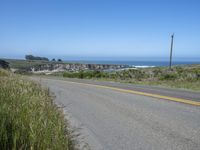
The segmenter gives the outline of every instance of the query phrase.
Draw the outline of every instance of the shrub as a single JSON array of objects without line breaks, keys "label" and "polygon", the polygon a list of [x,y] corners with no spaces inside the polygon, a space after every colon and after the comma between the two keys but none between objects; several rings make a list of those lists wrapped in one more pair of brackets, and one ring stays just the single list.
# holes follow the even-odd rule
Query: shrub
[{"label": "shrub", "polygon": [[63,73],[63,77],[74,78],[82,78],[80,79],[87,78],[87,79],[94,78],[104,78],[109,77],[109,74],[105,72],[97,71],[81,71],[79,72],[65,72]]},{"label": "shrub", "polygon": [[167,74],[163,74],[160,78],[160,80],[173,80],[177,79],[178,75],[177,77],[177,74],[173,73],[165,73]]},{"label": "shrub", "polygon": [[162,75],[162,70],[159,68],[155,68],[153,71],[153,76],[156,77],[160,77],[161,73]]},{"label": "shrub", "polygon": [[9,73],[6,71],[2,69],[0,69],[0,77],[9,76]]},{"label": "shrub", "polygon": [[7,69],[9,69],[9,63],[5,61],[0,59],[0,68]]}]

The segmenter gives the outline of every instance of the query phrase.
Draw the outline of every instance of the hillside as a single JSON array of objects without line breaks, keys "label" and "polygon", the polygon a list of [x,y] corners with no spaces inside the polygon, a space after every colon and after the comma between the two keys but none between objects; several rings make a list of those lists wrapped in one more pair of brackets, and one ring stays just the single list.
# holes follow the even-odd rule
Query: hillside
[{"label": "hillside", "polygon": [[200,91],[200,65],[181,65],[177,66],[173,66],[171,70],[167,67],[142,68],[138,68],[126,69],[119,71],[106,72],[102,71],[88,71],[72,72],[56,73],[53,75],[60,76],[71,78],[81,78],[92,79],[105,80],[109,80],[119,82],[131,83],[136,84],[142,84],[149,85],[162,86],[176,88],[188,89],[191,90]]},{"label": "hillside", "polygon": [[9,59],[5,59],[8,63],[9,61],[10,67],[11,69],[18,73],[46,73],[50,74],[54,72],[59,72],[68,71],[75,72],[85,70],[101,70],[99,71],[108,70],[113,70],[127,68],[130,66],[126,65],[121,65],[103,64],[89,64],[73,63],[54,61],[33,60],[21,60]]}]

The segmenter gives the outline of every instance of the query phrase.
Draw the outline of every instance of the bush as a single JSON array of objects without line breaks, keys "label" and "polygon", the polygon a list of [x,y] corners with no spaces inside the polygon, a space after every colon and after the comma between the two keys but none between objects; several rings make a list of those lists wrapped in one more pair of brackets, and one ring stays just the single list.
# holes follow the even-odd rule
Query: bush
[{"label": "bush", "polygon": [[84,71],[83,78],[87,78],[88,79],[93,78],[93,72],[89,71],[86,71],[85,73]]},{"label": "bush", "polygon": [[9,69],[9,63],[5,61],[0,59],[0,68],[7,69]]},{"label": "bush", "polygon": [[9,73],[6,71],[2,69],[0,69],[0,77],[9,76]]},{"label": "bush", "polygon": [[162,74],[162,70],[159,68],[155,68],[153,71],[153,73],[154,77],[158,77]]},{"label": "bush", "polygon": [[66,127],[66,123],[61,113],[58,109],[54,104],[52,99],[49,95],[48,90],[42,89],[39,85],[32,82],[13,75],[8,77],[0,77],[0,127],[0,149],[14,149],[12,150],[21,149],[73,149],[73,146],[70,134]]},{"label": "bush", "polygon": [[160,80],[173,80],[177,79],[178,75],[174,73],[165,73],[167,74],[163,74],[160,78]]},{"label": "bush", "polygon": [[63,77],[74,78],[81,78],[81,79],[85,78],[89,79],[92,78],[105,78],[107,77],[108,79],[109,75],[109,74],[105,72],[97,71],[81,71],[79,72],[65,72],[63,73]]}]

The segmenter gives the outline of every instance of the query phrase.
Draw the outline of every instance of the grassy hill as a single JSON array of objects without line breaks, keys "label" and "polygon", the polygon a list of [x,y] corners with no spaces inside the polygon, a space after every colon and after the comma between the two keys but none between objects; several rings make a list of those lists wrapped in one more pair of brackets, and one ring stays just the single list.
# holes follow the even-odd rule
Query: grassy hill
[{"label": "grassy hill", "polygon": [[8,62],[10,66],[10,68],[20,69],[24,69],[40,65],[42,65],[56,63],[65,63],[63,62],[54,62],[50,61],[38,60],[26,60],[20,59],[22,60],[18,59],[3,59]]},{"label": "grassy hill", "polygon": [[139,84],[150,85],[163,86],[167,87],[180,88],[198,91],[200,91],[200,65],[182,65],[178,66],[173,66],[171,70],[170,71],[168,67],[161,67],[134,69],[130,69],[126,70],[109,72],[91,71],[70,72],[58,73],[54,75],[59,75],[64,77],[73,78],[82,78],[91,79],[106,80],[110,80],[120,82]]}]

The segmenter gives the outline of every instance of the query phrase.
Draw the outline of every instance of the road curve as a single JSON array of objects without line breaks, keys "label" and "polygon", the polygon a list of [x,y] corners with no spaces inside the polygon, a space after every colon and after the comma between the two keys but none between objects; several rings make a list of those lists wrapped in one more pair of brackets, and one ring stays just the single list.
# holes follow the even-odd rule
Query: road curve
[{"label": "road curve", "polygon": [[42,83],[42,85],[49,87],[56,97],[56,102],[65,105],[65,108],[71,119],[78,127],[83,128],[79,131],[84,135],[84,140],[88,143],[91,149],[98,150],[102,149],[105,150],[132,150],[136,149],[145,150],[200,150],[200,107],[155,98],[134,94],[117,91],[105,88],[100,88],[92,86],[59,80],[40,78],[34,78]]}]

